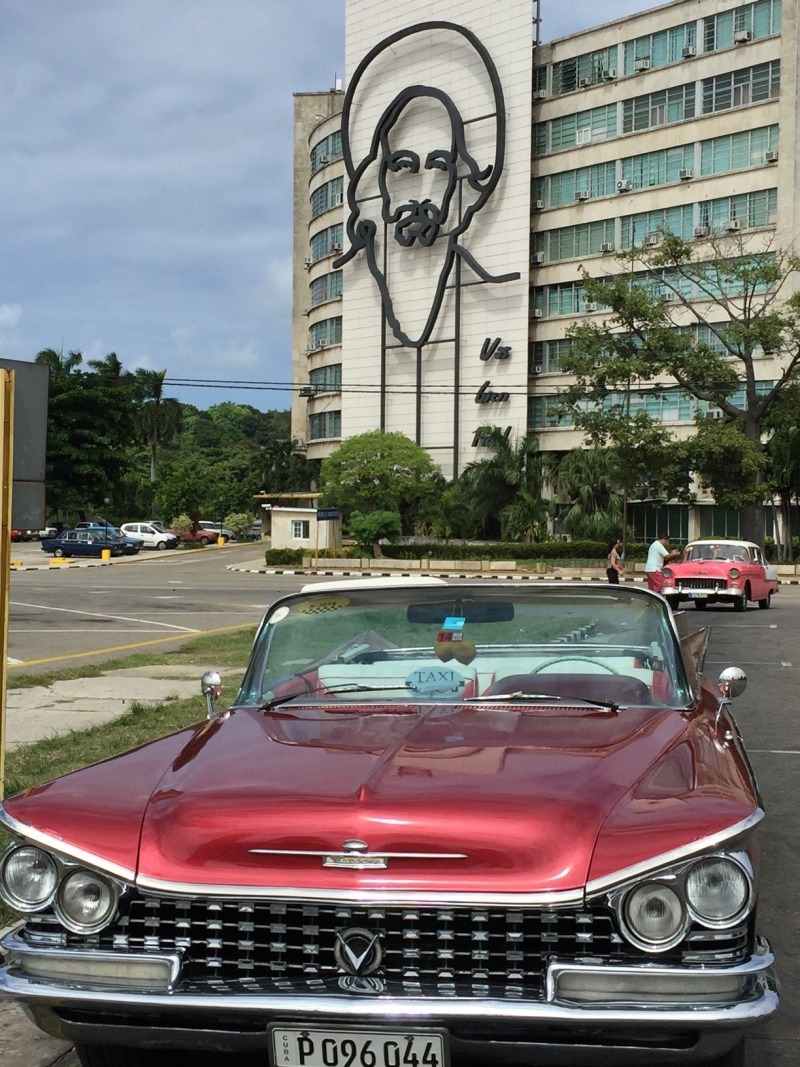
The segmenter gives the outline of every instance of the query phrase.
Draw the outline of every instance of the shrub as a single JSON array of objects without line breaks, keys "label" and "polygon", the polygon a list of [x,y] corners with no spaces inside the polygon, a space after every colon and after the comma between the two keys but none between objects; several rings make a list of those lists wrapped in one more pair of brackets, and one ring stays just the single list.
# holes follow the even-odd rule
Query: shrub
[{"label": "shrub", "polygon": [[253,520],[252,516],[246,513],[232,513],[225,518],[222,525],[231,531],[237,537],[243,537],[249,535]]},{"label": "shrub", "polygon": [[307,555],[307,551],[302,549],[277,548],[279,549],[268,549],[265,553],[265,560],[268,565],[302,565],[304,555]]}]

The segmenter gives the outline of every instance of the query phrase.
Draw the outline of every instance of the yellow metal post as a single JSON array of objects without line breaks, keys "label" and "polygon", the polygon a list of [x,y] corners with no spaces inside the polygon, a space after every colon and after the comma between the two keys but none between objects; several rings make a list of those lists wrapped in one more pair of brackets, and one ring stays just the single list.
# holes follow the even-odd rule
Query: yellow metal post
[{"label": "yellow metal post", "polygon": [[13,467],[14,372],[2,369],[0,373],[0,416],[2,423],[0,430],[0,630],[3,634],[0,638],[0,799],[4,794],[4,780],[6,737],[6,703],[10,577],[10,543]]}]

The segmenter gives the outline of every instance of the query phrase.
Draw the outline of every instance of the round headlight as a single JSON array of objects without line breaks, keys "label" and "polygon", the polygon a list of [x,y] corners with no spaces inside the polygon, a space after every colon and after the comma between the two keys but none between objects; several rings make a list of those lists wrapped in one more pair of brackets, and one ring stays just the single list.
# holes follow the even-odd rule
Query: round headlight
[{"label": "round headlight", "polygon": [[673,571],[669,568],[663,568],[662,573],[663,577],[669,579],[673,578]]},{"label": "round headlight", "polygon": [[0,891],[3,897],[10,906],[21,911],[32,911],[47,905],[52,899],[56,889],[58,876],[55,861],[47,852],[32,846],[22,846],[9,852],[3,861],[0,873]]},{"label": "round headlight", "polygon": [[688,903],[700,919],[716,923],[722,923],[732,920],[740,914],[747,904],[750,894],[749,880],[741,867],[731,860],[719,857],[710,857],[699,862],[692,867],[686,878],[686,894]]},{"label": "round headlight", "polygon": [[105,877],[85,869],[76,869],[61,881],[56,901],[56,912],[59,919],[67,928],[77,933],[87,933],[100,929],[112,919],[116,909],[118,894],[114,885]]},{"label": "round headlight", "polygon": [[671,947],[684,933],[686,919],[683,904],[677,893],[668,886],[654,882],[642,885],[631,892],[625,901],[625,917],[631,933],[648,947],[665,949]]},{"label": "round headlight", "polygon": [[740,577],[741,573],[739,569],[734,567],[729,569],[728,574],[729,578],[736,580]]}]

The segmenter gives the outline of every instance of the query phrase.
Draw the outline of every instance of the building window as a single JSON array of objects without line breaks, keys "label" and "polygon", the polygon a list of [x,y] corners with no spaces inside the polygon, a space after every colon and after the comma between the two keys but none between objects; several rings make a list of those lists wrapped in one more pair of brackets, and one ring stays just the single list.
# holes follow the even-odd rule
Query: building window
[{"label": "building window", "polygon": [[779,126],[775,124],[751,130],[745,130],[732,134],[706,140],[701,143],[701,174],[706,175],[724,173],[765,163],[767,151],[777,152],[779,144]]},{"label": "building window", "polygon": [[613,246],[615,224],[612,218],[553,230],[546,233],[549,249],[548,260],[552,262],[594,254],[604,254]]},{"label": "building window", "polygon": [[680,86],[643,95],[623,101],[622,133],[626,133],[653,128],[695,117],[695,83],[687,83]]},{"label": "building window", "polygon": [[570,338],[563,338],[547,341],[538,341],[531,344],[529,352],[529,374],[533,375],[544,372],[557,372],[563,370],[561,360],[571,352],[572,342]]},{"label": "building window", "polygon": [[[781,32],[781,0],[759,0],[703,19],[704,51],[709,52],[731,47],[735,44],[742,43],[749,39],[759,39]],[[742,41],[741,34],[749,34]]]},{"label": "building window", "polygon": [[309,381],[314,390],[315,394],[335,392],[340,392],[342,383],[342,364],[334,364],[327,366],[318,368],[311,371],[309,375]]},{"label": "building window", "polygon": [[694,213],[692,205],[683,205],[625,216],[621,219],[621,242],[622,248],[638,247],[652,243],[657,243],[658,237],[661,233],[668,232],[686,239],[693,237],[693,223]]},{"label": "building window", "polygon": [[340,253],[342,249],[343,233],[343,224],[339,223],[333,226],[328,227],[313,236],[310,243],[311,259],[315,262],[327,256]]},{"label": "building window", "polygon": [[609,196],[616,192],[616,169],[613,161],[602,164],[580,168],[553,175],[549,178],[548,206],[553,207],[574,203],[577,191],[587,191],[591,197]]},{"label": "building window", "polygon": [[342,293],[342,271],[338,270],[325,275],[312,281],[310,286],[311,306],[315,307],[322,303],[338,298]]},{"label": "building window", "polygon": [[558,411],[559,397],[554,394],[549,395],[529,397],[528,404],[528,431],[545,429],[562,428],[568,428],[573,425],[572,420],[568,415],[560,415]]},{"label": "building window", "polygon": [[700,224],[718,231],[731,230],[741,227],[761,227],[775,223],[777,216],[777,189],[773,188],[700,202]]},{"label": "building window", "polygon": [[309,440],[317,440],[341,437],[341,410],[313,413],[309,418]]},{"label": "building window", "polygon": [[732,108],[765,101],[779,97],[780,91],[780,60],[770,62],[729,72],[702,81],[702,106],[703,114],[715,113]]},{"label": "building window", "polygon": [[679,181],[683,170],[694,167],[694,144],[685,144],[677,147],[659,150],[625,158],[622,161],[622,177],[634,189],[648,188]]},{"label": "building window", "polygon": [[311,149],[311,169],[312,175],[329,163],[342,158],[342,146],[341,131],[335,131],[324,138]]},{"label": "building window", "polygon": [[342,340],[342,318],[338,316],[323,320],[312,325],[309,331],[309,347],[316,349],[328,345],[340,344]]},{"label": "building window", "polygon": [[650,69],[661,67],[681,61],[685,58],[684,49],[696,47],[696,22],[690,22],[626,42],[624,46],[624,73],[629,76],[636,72],[638,62],[644,59],[648,60]]},{"label": "building window", "polygon": [[565,116],[538,124],[534,132],[534,144],[537,154],[564,150],[580,145],[615,137],[617,133],[617,108],[615,104],[612,104]]},{"label": "building window", "polygon": [[554,96],[564,94],[586,86],[602,82],[606,71],[617,68],[617,46],[612,47],[589,53],[553,64],[552,91]]},{"label": "building window", "polygon": [[343,205],[343,177],[338,177],[322,185],[311,194],[311,213],[312,219],[332,208]]},{"label": "building window", "polygon": [[308,540],[310,537],[310,520],[291,520],[291,536],[293,540]]}]

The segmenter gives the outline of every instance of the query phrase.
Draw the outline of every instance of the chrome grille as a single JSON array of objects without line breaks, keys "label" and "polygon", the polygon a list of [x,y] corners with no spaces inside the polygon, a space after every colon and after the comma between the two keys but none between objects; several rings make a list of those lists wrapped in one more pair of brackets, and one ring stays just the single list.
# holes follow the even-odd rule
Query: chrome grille
[{"label": "chrome grille", "polygon": [[727,580],[723,578],[701,577],[699,578],[684,578],[678,579],[679,586],[685,590],[718,590],[727,588]]},{"label": "chrome grille", "polygon": [[[25,936],[32,942],[132,951],[177,952],[182,956],[181,989],[200,992],[324,992],[337,989],[341,973],[333,954],[337,933],[356,926],[378,934],[384,956],[376,975],[389,993],[423,996],[498,997],[539,1000],[544,994],[544,978],[549,960],[583,960],[600,963],[640,963],[653,958],[622,941],[613,912],[599,904],[580,909],[401,907],[375,907],[281,901],[239,901],[131,896],[126,911],[110,929],[86,938],[69,933],[48,913],[27,917]],[[746,960],[751,936],[746,927],[714,932],[693,927],[683,943],[658,962],[699,966],[715,962],[737,963]]]}]

